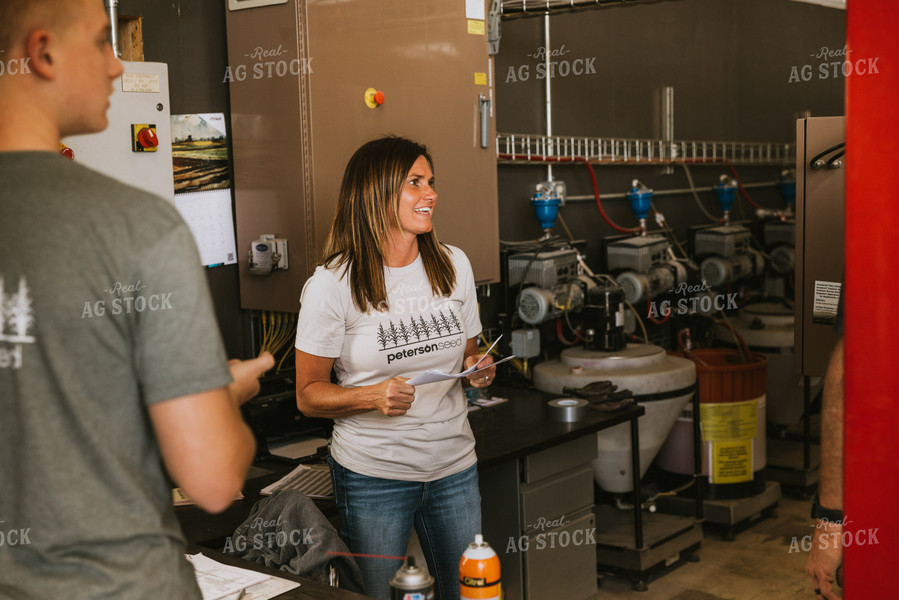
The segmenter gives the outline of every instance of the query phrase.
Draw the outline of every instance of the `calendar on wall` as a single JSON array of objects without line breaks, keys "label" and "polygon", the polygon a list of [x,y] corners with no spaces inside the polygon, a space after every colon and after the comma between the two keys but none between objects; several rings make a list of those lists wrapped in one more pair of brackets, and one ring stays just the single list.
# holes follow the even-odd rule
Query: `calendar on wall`
[{"label": "calendar on wall", "polygon": [[232,213],[230,188],[209,191],[181,193],[175,195],[175,205],[188,225],[196,241],[202,264],[211,267],[237,263],[235,236]]}]

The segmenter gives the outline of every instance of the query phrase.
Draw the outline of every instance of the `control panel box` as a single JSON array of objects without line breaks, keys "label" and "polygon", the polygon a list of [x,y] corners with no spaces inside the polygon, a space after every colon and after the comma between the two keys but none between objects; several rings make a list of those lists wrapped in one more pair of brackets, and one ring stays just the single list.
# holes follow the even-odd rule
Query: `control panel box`
[{"label": "control panel box", "polygon": [[577,276],[577,250],[558,250],[538,253],[522,253],[509,256],[509,278],[508,285],[513,286],[522,283],[532,283],[542,288],[549,289],[555,286],[560,280]]},{"label": "control panel box", "polygon": [[123,61],[124,74],[114,82],[114,91],[107,114],[109,125],[103,132],[88,135],[70,136],[61,141],[73,151],[75,161],[122,182],[157,195],[174,203],[174,185],[168,67],[165,63]]}]

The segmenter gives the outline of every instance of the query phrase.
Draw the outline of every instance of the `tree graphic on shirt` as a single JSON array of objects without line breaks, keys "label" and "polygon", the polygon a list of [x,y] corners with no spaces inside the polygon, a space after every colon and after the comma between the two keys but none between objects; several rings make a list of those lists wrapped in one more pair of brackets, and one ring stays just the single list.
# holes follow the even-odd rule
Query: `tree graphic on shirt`
[{"label": "tree graphic on shirt", "polygon": [[398,333],[408,345],[410,338],[410,333],[405,324],[401,321],[400,321]]},{"label": "tree graphic on shirt", "polygon": [[442,327],[442,325],[435,315],[431,312],[431,318],[433,326],[434,331],[436,331],[439,335],[441,331]]},{"label": "tree graphic on shirt", "polygon": [[450,320],[454,328],[458,330],[460,332],[462,331],[462,327],[461,323],[454,312],[450,310]]},{"label": "tree graphic on shirt", "polygon": [[27,335],[34,322],[32,307],[32,301],[26,281],[23,275],[19,280],[17,292],[9,295],[5,294],[3,278],[0,278],[0,336],[10,340],[30,342],[34,339]]},{"label": "tree graphic on shirt", "polygon": [[419,326],[414,317],[410,317],[410,325],[409,329],[410,333],[416,337],[416,340],[420,341],[422,337],[422,332]]},{"label": "tree graphic on shirt", "polygon": [[379,323],[375,333],[377,342],[381,350],[385,350],[428,340],[450,336],[463,332],[463,327],[459,318],[451,308],[444,310],[439,310],[436,314],[431,311],[426,318],[422,313],[418,317],[412,316],[408,322],[401,320],[397,323],[389,319],[387,325]]},{"label": "tree graphic on shirt", "polygon": [[425,338],[430,339],[431,328],[429,324],[425,320],[423,316],[419,316],[419,321],[420,329],[421,333]]},{"label": "tree graphic on shirt", "polygon": [[386,349],[388,341],[389,341],[387,332],[384,328],[383,323],[381,323],[378,328],[377,335],[377,340],[382,350]]},{"label": "tree graphic on shirt", "polygon": [[0,336],[2,336],[4,332],[5,328],[6,316],[6,300],[4,292],[4,281],[3,277],[0,277]]},{"label": "tree graphic on shirt", "polygon": [[447,318],[442,309],[439,312],[441,325],[444,327],[448,334],[452,332],[452,327],[450,322]]},{"label": "tree graphic on shirt", "polygon": [[398,331],[396,326],[391,319],[389,322],[389,326],[387,332],[388,339],[395,346],[399,345],[399,338]]}]

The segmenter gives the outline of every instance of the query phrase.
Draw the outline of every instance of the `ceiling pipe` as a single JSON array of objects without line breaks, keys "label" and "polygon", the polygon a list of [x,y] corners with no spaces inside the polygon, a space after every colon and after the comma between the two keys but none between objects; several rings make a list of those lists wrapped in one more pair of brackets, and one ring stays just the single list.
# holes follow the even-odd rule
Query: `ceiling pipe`
[{"label": "ceiling pipe", "polygon": [[118,0],[105,0],[105,3],[109,17],[111,35],[110,42],[116,57],[121,59],[121,49],[119,44],[118,29]]}]

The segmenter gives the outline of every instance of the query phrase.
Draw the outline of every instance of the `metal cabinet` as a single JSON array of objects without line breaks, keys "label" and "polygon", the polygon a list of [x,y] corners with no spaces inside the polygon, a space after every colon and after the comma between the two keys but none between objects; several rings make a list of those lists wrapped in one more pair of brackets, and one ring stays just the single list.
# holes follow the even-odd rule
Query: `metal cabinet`
[{"label": "metal cabinet", "polygon": [[[478,284],[499,280],[498,217],[492,63],[487,47],[486,23],[469,0],[342,0],[289,0],[285,3],[227,11],[229,67],[224,77],[230,88],[237,234],[240,263],[241,307],[295,312],[302,285],[319,259],[331,221],[344,168],[353,151],[364,142],[384,134],[404,135],[426,145],[433,155],[439,200],[434,222],[440,241],[461,247],[471,261]],[[289,241],[289,270],[265,276],[250,275],[246,258],[251,242],[263,234],[274,234]],[[383,103],[371,107],[365,102],[368,88],[383,93]]]},{"label": "metal cabinet", "polygon": [[539,600],[545,598],[592,599],[597,592],[593,470],[591,463],[598,455],[595,435],[587,435],[545,450],[483,470],[480,475],[485,539],[494,547],[501,561],[504,596],[507,600]]},{"label": "metal cabinet", "polygon": [[796,373],[810,376],[824,376],[831,352],[841,336],[833,330],[837,301],[843,278],[844,250],[844,236],[845,170],[842,166],[845,160],[845,117],[814,117],[797,120],[796,268],[794,348]]}]

